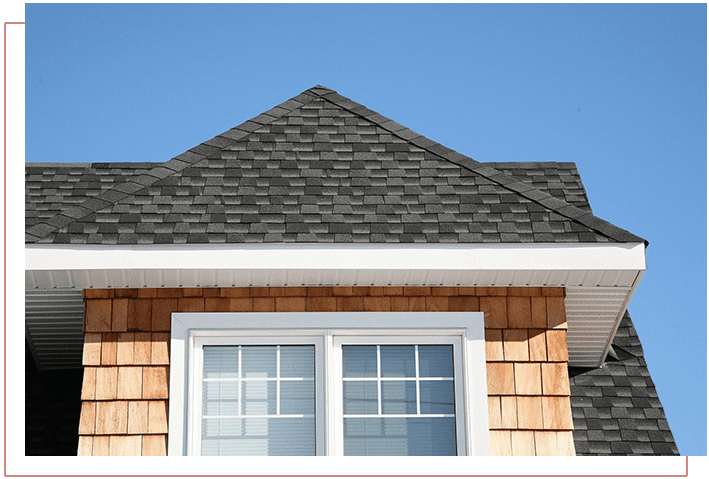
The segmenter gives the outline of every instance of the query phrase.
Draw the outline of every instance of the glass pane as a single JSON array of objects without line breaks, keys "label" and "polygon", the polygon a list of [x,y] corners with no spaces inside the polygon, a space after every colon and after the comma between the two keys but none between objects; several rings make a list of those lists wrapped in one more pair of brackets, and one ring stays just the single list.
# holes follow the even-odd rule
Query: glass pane
[{"label": "glass pane", "polygon": [[432,456],[456,455],[455,430],[455,418],[344,418],[344,455],[351,456]]},{"label": "glass pane", "polygon": [[280,402],[280,414],[314,414],[315,393],[314,390],[314,381],[309,380],[303,381],[281,381]]},{"label": "glass pane", "polygon": [[382,381],[381,385],[382,391],[382,414],[417,414],[416,397],[416,385],[415,381]]},{"label": "glass pane", "polygon": [[343,404],[344,414],[378,414],[377,385],[377,381],[343,381]]},{"label": "glass pane", "polygon": [[[204,349],[205,378],[203,382],[202,455],[315,455],[315,386],[314,377],[315,349],[313,345],[273,346],[211,346]],[[278,415],[306,415],[311,417],[280,418]],[[277,378],[277,360],[280,353],[280,379]],[[216,417],[212,416],[247,416],[243,417]],[[238,375],[240,365],[242,377]],[[239,411],[239,393],[241,406]]]},{"label": "glass pane", "polygon": [[242,414],[247,415],[276,415],[276,381],[255,380],[249,381],[242,381]]},{"label": "glass pane", "polygon": [[276,372],[277,346],[242,346],[242,366],[244,378],[276,378]]},{"label": "glass pane", "polygon": [[238,415],[238,381],[203,381],[203,415],[208,416],[231,415]]},{"label": "glass pane", "polygon": [[259,418],[237,419],[207,419],[203,420],[202,449],[202,455],[243,456],[251,456],[272,455],[279,456],[302,455],[315,455],[315,419],[311,418]]},{"label": "glass pane", "polygon": [[377,359],[376,346],[370,346],[350,345],[342,347],[343,357],[343,377],[364,378],[377,377]]},{"label": "glass pane", "polygon": [[393,346],[380,346],[381,377],[415,377],[415,354],[414,346]]},{"label": "glass pane", "polygon": [[418,347],[419,351],[419,377],[445,377],[452,378],[454,374],[453,371],[453,346],[449,345],[422,345]]},{"label": "glass pane", "polygon": [[293,377],[296,378],[314,378],[314,346],[280,346],[280,358],[281,362],[280,369],[280,377],[287,378]]},{"label": "glass pane", "polygon": [[203,350],[204,378],[238,378],[238,347],[211,347],[205,346]]},{"label": "glass pane", "polygon": [[454,385],[453,381],[422,381],[420,383],[420,398],[421,402],[420,409],[421,414],[454,414]]},{"label": "glass pane", "polygon": [[243,433],[243,427],[242,420],[237,418],[230,418],[226,419],[218,418],[209,418],[203,419],[202,430],[202,455],[219,455],[219,449],[220,437],[240,437]]}]

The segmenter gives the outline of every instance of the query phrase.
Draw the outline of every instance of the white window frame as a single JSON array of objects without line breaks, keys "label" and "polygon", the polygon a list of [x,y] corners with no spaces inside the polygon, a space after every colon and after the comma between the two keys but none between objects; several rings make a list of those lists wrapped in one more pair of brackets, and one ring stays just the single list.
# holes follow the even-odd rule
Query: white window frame
[{"label": "white window frame", "polygon": [[204,344],[291,344],[304,343],[316,345],[316,455],[342,455],[342,344],[362,343],[373,344],[412,343],[423,344],[442,343],[458,345],[460,361],[455,361],[456,419],[456,437],[459,455],[490,455],[483,312],[375,312],[330,313],[289,312],[285,313],[172,313],[168,455],[198,455],[195,422],[201,398],[194,397],[202,376],[201,351]]}]

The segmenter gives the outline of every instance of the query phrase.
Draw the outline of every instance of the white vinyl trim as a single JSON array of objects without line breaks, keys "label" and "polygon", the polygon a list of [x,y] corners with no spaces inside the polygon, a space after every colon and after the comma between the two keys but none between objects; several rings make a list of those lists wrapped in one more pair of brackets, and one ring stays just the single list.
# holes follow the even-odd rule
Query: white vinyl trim
[{"label": "white vinyl trim", "polygon": [[189,425],[195,422],[199,407],[195,381],[201,377],[201,344],[238,344],[271,343],[275,340],[298,343],[307,342],[322,345],[319,354],[316,346],[316,416],[316,430],[325,443],[317,446],[318,454],[335,455],[341,454],[342,421],[336,405],[342,401],[342,378],[336,375],[342,359],[336,355],[338,344],[362,341],[403,341],[444,342],[457,344],[462,362],[456,363],[456,402],[462,406],[456,413],[461,421],[458,429],[459,455],[490,455],[487,403],[487,387],[485,362],[484,317],[480,312],[452,313],[448,312],[368,313],[355,312],[351,313],[172,313],[170,387],[170,403],[168,450],[169,455],[193,454],[198,441],[194,436],[197,432]]},{"label": "white vinyl trim", "polygon": [[552,244],[470,244],[382,245],[378,244],[356,245],[331,244],[257,245],[143,245],[118,246],[98,245],[27,245],[25,249],[25,270],[145,270],[195,269],[200,270],[253,270],[286,269],[301,270],[344,269],[386,270],[391,269],[442,270],[645,270],[645,248],[643,243],[631,244],[612,243],[608,244]]}]

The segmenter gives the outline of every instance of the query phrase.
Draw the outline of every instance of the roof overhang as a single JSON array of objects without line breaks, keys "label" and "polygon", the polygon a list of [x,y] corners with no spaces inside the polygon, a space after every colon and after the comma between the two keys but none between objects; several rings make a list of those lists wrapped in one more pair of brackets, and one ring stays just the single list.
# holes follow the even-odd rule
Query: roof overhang
[{"label": "roof overhang", "polygon": [[645,247],[644,243],[570,244],[390,244],[359,244],[157,245],[96,246],[92,245],[25,245],[27,322],[31,323],[33,304],[41,303],[36,320],[39,325],[43,317],[51,314],[51,296],[60,293],[64,302],[72,290],[79,293],[86,288],[280,286],[325,285],[534,286],[567,287],[566,301],[570,362],[576,366],[599,366],[604,359],[620,321],[645,269]]}]

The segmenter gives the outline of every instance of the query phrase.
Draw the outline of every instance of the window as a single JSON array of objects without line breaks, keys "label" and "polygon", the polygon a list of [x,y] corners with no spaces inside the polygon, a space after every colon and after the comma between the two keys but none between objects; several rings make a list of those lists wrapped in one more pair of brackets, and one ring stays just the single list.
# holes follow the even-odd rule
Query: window
[{"label": "window", "polygon": [[489,455],[483,319],[482,313],[174,313],[172,331],[169,436],[169,455],[389,455]]}]

